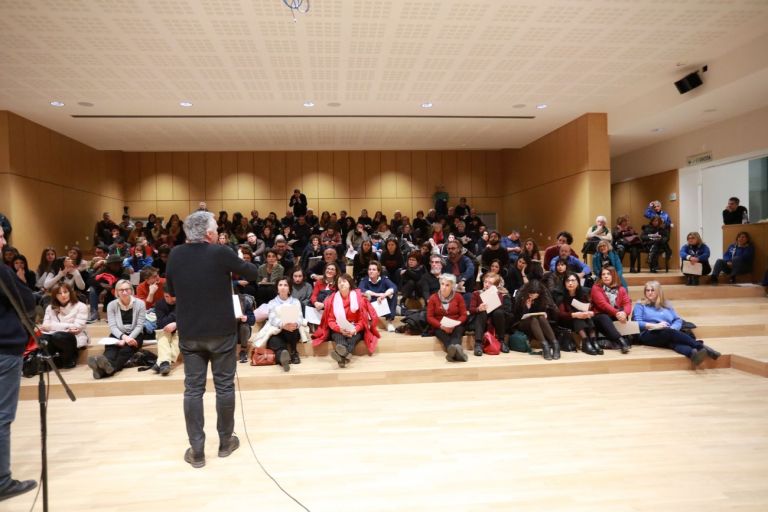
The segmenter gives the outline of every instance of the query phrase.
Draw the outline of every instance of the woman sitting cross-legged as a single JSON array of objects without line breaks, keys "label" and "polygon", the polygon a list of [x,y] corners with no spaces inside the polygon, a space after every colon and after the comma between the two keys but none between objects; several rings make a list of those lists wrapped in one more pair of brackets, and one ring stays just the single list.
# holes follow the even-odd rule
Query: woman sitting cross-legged
[{"label": "woman sitting cross-legged", "polygon": [[590,308],[586,311],[575,306],[573,302],[590,305],[590,296],[581,285],[581,281],[578,275],[569,271],[564,280],[564,292],[558,305],[558,323],[578,334],[581,339],[581,350],[588,355],[603,355],[603,349],[597,344],[595,326],[593,322],[594,312]]},{"label": "woman sitting cross-legged", "polygon": [[[299,327],[306,324],[302,312],[300,302],[291,296],[291,280],[287,277],[281,277],[277,282],[277,296],[269,302],[269,315],[268,322],[274,333],[268,338],[267,347],[275,352],[275,361],[281,365],[284,371],[290,371],[290,364],[300,364],[301,360],[297,348],[300,337]],[[281,317],[281,308],[288,306],[298,308],[297,318],[296,322],[286,322]]]},{"label": "woman sitting cross-legged", "polygon": [[529,338],[541,341],[543,359],[550,360],[560,358],[560,350],[559,343],[549,322],[550,317],[556,319],[557,309],[545,285],[539,280],[531,280],[520,288],[515,297],[515,303],[513,309],[514,322],[519,323],[519,329],[525,333]]},{"label": "woman sitting cross-legged", "polygon": [[[505,353],[509,352],[506,336],[506,328],[511,318],[512,303],[508,294],[504,293],[502,286],[502,279],[497,273],[487,272],[483,277],[483,291],[475,290],[472,295],[469,310],[471,314],[475,315],[474,323],[475,341],[474,356],[483,356],[483,338],[490,323],[493,327],[496,335],[501,344],[501,352]],[[493,286],[497,287],[499,300],[501,305],[489,313],[488,305],[484,303],[480,294]]]},{"label": "woman sitting cross-legged", "polygon": [[114,287],[118,298],[107,305],[107,315],[111,338],[115,338],[117,342],[106,346],[103,355],[88,357],[88,365],[92,371],[95,379],[109,377],[122,370],[125,365],[136,351],[141,348],[143,341],[143,333],[146,311],[144,302],[134,297],[132,284],[128,280],[120,279]]},{"label": "woman sitting cross-legged", "polygon": [[[463,334],[465,329],[464,325],[467,319],[467,311],[465,302],[462,295],[456,292],[457,283],[455,275],[445,273],[439,277],[440,289],[430,297],[427,304],[427,311],[426,316],[427,322],[434,330],[435,335],[442,343],[446,350],[446,359],[450,362],[466,362],[468,358],[464,351],[461,343]],[[444,325],[443,320],[444,316],[453,323],[459,322],[457,326]]]},{"label": "woman sitting cross-legged", "polygon": [[77,360],[77,349],[85,347],[88,343],[88,336],[85,329],[88,317],[88,309],[87,305],[79,301],[76,294],[70,285],[65,282],[61,281],[51,287],[51,300],[45,311],[44,319],[41,328],[44,334],[44,338],[48,341],[50,354],[59,353],[53,358],[58,368],[75,368]]},{"label": "woman sitting cross-legged", "polygon": [[338,277],[338,291],[334,292],[326,301],[320,325],[313,335],[313,346],[317,346],[330,338],[336,344],[329,355],[343,368],[349,363],[355,345],[362,340],[366,344],[369,355],[373,354],[378,343],[379,333],[376,326],[378,319],[376,312],[360,290],[356,289],[354,281],[350,275],[344,274]]},{"label": "woman sitting cross-legged", "polygon": [[395,309],[397,301],[397,286],[387,277],[382,275],[382,265],[377,261],[370,261],[368,268],[368,276],[360,281],[359,286],[360,290],[370,302],[376,301],[380,303],[386,301],[390,311],[385,317],[387,321],[387,332],[394,332],[395,328],[392,322],[395,316]]},{"label": "woman sitting cross-legged", "polygon": [[682,246],[680,250],[681,266],[686,261],[695,264],[699,263],[703,266],[701,274],[689,274],[683,273],[686,277],[686,285],[691,286],[696,286],[700,284],[700,275],[709,275],[711,272],[711,267],[708,260],[710,255],[710,249],[703,241],[698,232],[690,232],[687,236],[687,243]]},{"label": "woman sitting cross-legged", "polygon": [[619,348],[624,355],[630,351],[629,343],[618,331],[612,322],[617,321],[625,324],[629,319],[632,310],[631,303],[627,290],[622,287],[615,268],[611,267],[604,267],[600,273],[600,280],[591,289],[591,300],[595,314],[593,321],[600,332],[608,338],[614,348]]},{"label": "woman sitting cross-legged", "polygon": [[401,270],[401,305],[403,310],[405,310],[409,299],[418,299],[420,295],[419,292],[419,282],[425,273],[424,267],[421,263],[421,256],[419,251],[413,251],[408,256],[405,268]]},{"label": "woman sitting cross-legged", "polygon": [[680,331],[682,324],[682,320],[671,305],[665,299],[660,283],[656,281],[648,281],[644,287],[644,299],[639,300],[634,310],[633,319],[638,322],[641,331],[640,341],[646,345],[663,348],[669,348],[689,358],[697,366],[707,357],[717,359],[721,354],[705,344],[700,340],[695,340],[688,335]]}]

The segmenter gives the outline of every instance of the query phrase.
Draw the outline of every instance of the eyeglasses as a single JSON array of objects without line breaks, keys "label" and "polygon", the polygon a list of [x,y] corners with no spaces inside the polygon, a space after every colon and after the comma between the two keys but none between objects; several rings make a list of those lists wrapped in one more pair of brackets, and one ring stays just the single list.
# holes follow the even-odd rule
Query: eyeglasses
[{"label": "eyeglasses", "polygon": [[643,290],[647,293],[648,292],[655,292],[656,290],[652,288],[648,289]]},{"label": "eyeglasses", "polygon": [[132,292],[132,288],[122,288],[117,290],[118,293],[128,293]]}]

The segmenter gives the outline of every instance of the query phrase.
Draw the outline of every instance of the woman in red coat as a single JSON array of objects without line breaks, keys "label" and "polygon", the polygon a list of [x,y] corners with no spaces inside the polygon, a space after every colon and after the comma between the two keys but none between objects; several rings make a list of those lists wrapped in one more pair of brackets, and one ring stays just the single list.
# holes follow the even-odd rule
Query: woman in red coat
[{"label": "woman in red coat", "polygon": [[[429,298],[427,305],[427,322],[434,329],[435,335],[443,344],[446,350],[446,359],[450,362],[465,362],[469,359],[463,350],[461,342],[464,331],[464,324],[467,319],[467,311],[465,302],[461,294],[456,292],[456,277],[451,274],[442,274],[439,279],[440,289]],[[443,317],[460,322],[459,325],[452,326],[440,325]]]},{"label": "woman in red coat", "polygon": [[622,286],[615,267],[608,266],[603,268],[600,273],[600,282],[594,284],[591,290],[591,300],[595,314],[593,321],[598,330],[610,340],[614,348],[620,348],[623,354],[628,353],[630,349],[629,344],[625,338],[620,335],[612,322],[617,321],[625,324],[630,317],[632,308],[628,292]]}]

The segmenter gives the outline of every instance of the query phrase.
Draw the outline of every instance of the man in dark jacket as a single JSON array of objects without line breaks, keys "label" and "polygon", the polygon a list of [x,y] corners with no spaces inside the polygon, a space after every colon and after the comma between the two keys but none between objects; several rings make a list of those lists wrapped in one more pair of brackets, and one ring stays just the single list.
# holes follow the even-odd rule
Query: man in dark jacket
[{"label": "man in dark jacket", "polygon": [[189,215],[183,223],[188,243],[176,247],[171,251],[166,272],[166,291],[176,298],[176,315],[180,346],[184,359],[185,386],[184,399],[184,412],[190,446],[185,453],[184,460],[197,469],[205,465],[204,447],[205,443],[203,398],[209,362],[211,367],[216,393],[217,427],[219,438],[218,457],[226,457],[239,447],[239,439],[233,435],[235,404],[234,380],[236,368],[237,323],[232,300],[232,273],[254,282],[259,279],[258,267],[242,260],[229,248],[217,244],[217,223],[210,212],[197,211]]},{"label": "man in dark jacket", "polygon": [[[15,310],[7,292],[29,316],[34,315],[35,300],[30,289],[22,284],[9,266],[0,265],[0,279],[3,285],[0,289],[0,501],[22,494],[36,487],[37,483],[33,480],[18,481],[11,478],[10,455],[11,424],[15,418],[19,395],[22,358],[28,338],[28,334]],[[4,229],[0,226],[0,252],[5,245]]]}]

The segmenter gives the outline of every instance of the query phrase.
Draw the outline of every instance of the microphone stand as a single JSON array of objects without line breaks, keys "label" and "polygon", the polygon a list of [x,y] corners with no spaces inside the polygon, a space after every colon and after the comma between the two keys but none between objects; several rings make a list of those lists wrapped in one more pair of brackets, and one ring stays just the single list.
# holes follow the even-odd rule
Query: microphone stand
[{"label": "microphone stand", "polygon": [[62,385],[69,399],[74,402],[76,398],[71,389],[63,378],[55,364],[48,350],[47,342],[39,337],[35,328],[21,306],[16,295],[11,293],[4,281],[0,278],[0,289],[9,300],[14,308],[22,324],[28,332],[31,338],[35,339],[39,349],[37,356],[39,373],[38,392],[38,397],[40,413],[41,445],[41,483],[43,494],[43,511],[48,512],[48,490],[47,457],[47,399],[44,373],[39,362],[44,362],[55,374]]}]

